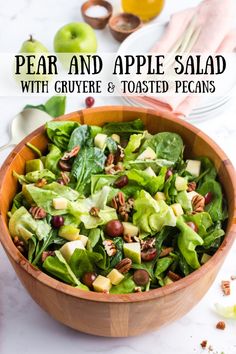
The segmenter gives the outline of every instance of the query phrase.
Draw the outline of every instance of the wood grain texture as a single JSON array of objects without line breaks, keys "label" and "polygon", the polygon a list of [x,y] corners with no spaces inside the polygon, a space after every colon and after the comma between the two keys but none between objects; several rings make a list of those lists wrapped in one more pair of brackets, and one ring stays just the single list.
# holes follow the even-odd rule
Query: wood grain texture
[{"label": "wood grain texture", "polygon": [[16,147],[6,160],[0,172],[0,240],[20,280],[34,300],[47,312],[56,319],[66,325],[83,332],[101,336],[122,337],[137,335],[148,331],[152,331],[176,320],[188,312],[204,295],[214,280],[218,271],[234,241],[236,230],[236,214],[235,210],[236,200],[235,172],[233,166],[224,153],[212,140],[196,128],[185,122],[172,117],[171,114],[166,115],[147,109],[124,107],[110,107],[95,108],[73,113],[59,118],[59,119],[74,120],[87,124],[93,124],[102,125],[109,121],[126,121],[141,118],[150,132],[171,131],[181,135],[186,145],[185,157],[208,156],[213,160],[218,170],[220,182],[223,186],[229,209],[229,217],[225,239],[216,254],[204,265],[198,270],[181,280],[165,287],[147,292],[122,295],[112,295],[81,291],[54,279],[32,266],[20,253],[13,244],[7,228],[7,212],[11,205],[12,200],[17,190],[16,180],[12,176],[13,169],[19,173],[23,173],[26,160],[34,157],[33,152],[25,146],[25,142],[31,142],[42,150],[46,151],[47,138],[43,127],[35,131]]}]

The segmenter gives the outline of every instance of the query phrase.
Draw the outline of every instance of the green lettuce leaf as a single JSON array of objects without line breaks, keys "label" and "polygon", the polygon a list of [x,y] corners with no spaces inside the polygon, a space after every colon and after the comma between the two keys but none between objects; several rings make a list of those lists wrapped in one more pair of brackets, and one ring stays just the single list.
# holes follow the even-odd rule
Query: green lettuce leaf
[{"label": "green lettuce leaf", "polygon": [[135,212],[133,216],[133,223],[138,226],[142,233],[153,234],[160,231],[164,226],[176,226],[176,218],[171,207],[168,206],[163,200],[157,201],[152,198],[150,194],[143,190],[139,194],[138,198],[135,201],[134,206]]},{"label": "green lettuce leaf", "polygon": [[139,170],[132,169],[132,170],[127,171],[126,175],[128,176],[129,180],[134,181],[141,187],[142,187],[146,190],[152,195],[153,195],[158,191],[162,190],[164,186],[165,181],[165,177],[167,169],[166,167],[163,167],[160,172],[158,176],[154,177],[155,176],[150,176],[147,172]]},{"label": "green lettuce leaf", "polygon": [[122,135],[128,133],[130,134],[135,133],[143,133],[144,125],[142,121],[143,120],[138,119],[133,121],[127,122],[114,122],[106,123],[103,127],[103,133],[109,135],[116,133],[117,134]]},{"label": "green lettuce leaf", "polygon": [[70,259],[69,264],[76,277],[80,279],[86,271],[87,272],[94,272],[96,269],[96,264],[102,259],[102,255],[98,253],[80,249],[75,249]]},{"label": "green lettuce leaf", "polygon": [[208,232],[208,228],[212,226],[213,224],[212,220],[208,212],[202,212],[201,213],[197,213],[193,215],[191,214],[185,215],[183,216],[185,221],[188,222],[192,222],[197,226],[198,230],[198,234],[202,237],[206,236]]},{"label": "green lettuce leaf", "polygon": [[190,199],[189,201],[188,195],[186,191],[182,191],[178,193],[175,200],[177,204],[178,203],[181,204],[181,205],[184,210],[184,211],[188,212],[192,212],[192,204]]},{"label": "green lettuce leaf", "polygon": [[178,216],[176,225],[179,230],[180,230],[180,234],[178,236],[178,246],[180,251],[188,264],[194,269],[196,269],[200,267],[200,262],[199,264],[198,256],[196,251],[196,247],[203,244],[203,239],[191,228],[185,223],[183,218]]},{"label": "green lettuce leaf", "polygon": [[133,134],[130,136],[129,141],[125,149],[124,150],[125,157],[124,160],[126,161],[135,160],[139,154],[137,151],[141,145],[141,143],[144,137],[145,133],[141,133],[143,134]]},{"label": "green lettuce leaf", "polygon": [[62,150],[67,150],[68,144],[72,133],[74,129],[75,129],[79,126],[79,122],[65,121],[50,121],[46,123],[46,128],[47,134],[50,140],[58,147]]},{"label": "green lettuce leaf", "polygon": [[45,270],[50,274],[63,281],[71,285],[76,286],[80,285],[80,283],[73,272],[68,264],[62,255],[60,251],[55,251],[55,256],[51,256],[47,257],[43,264],[44,271]]},{"label": "green lettuce leaf", "polygon": [[49,144],[48,146],[49,152],[46,156],[45,161],[45,168],[51,171],[55,174],[59,174],[60,171],[58,167],[58,163],[62,156],[63,155],[61,151],[57,146],[53,144]]},{"label": "green lettuce leaf", "polygon": [[133,280],[133,277],[131,276],[127,276],[117,285],[112,287],[110,291],[111,294],[126,294],[134,292],[136,285]]}]

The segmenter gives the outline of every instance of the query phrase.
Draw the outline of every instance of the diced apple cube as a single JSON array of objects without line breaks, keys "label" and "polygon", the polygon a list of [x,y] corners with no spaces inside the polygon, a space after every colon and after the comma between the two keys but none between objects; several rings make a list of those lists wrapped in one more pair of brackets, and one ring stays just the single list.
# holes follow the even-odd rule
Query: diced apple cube
[{"label": "diced apple cube", "polygon": [[74,240],[76,241],[71,241],[64,244],[60,249],[60,251],[67,262],[69,261],[75,250],[76,249],[82,249],[84,250],[85,248],[81,240]]},{"label": "diced apple cube", "polygon": [[65,226],[61,226],[58,233],[59,236],[69,241],[79,240],[79,234],[80,230],[77,228],[71,225],[63,225]]},{"label": "diced apple cube", "polygon": [[139,228],[133,224],[129,222],[122,222],[124,229],[124,235],[130,235],[132,237],[138,236],[139,232]]},{"label": "diced apple cube", "polygon": [[117,144],[120,144],[120,140],[121,140],[119,135],[117,134],[112,134],[111,137]]},{"label": "diced apple cube", "polygon": [[156,175],[152,168],[150,167],[147,168],[143,171],[146,172],[149,176],[154,177],[156,177]]},{"label": "diced apple cube", "polygon": [[117,270],[118,269],[113,269],[107,276],[107,278],[111,280],[112,285],[117,285],[124,279],[124,275]]},{"label": "diced apple cube", "polygon": [[133,242],[131,243],[126,243],[123,245],[123,249],[125,257],[129,258],[135,263],[141,264],[141,250],[140,243],[138,242]]},{"label": "diced apple cube", "polygon": [[200,175],[201,167],[201,161],[197,160],[187,160],[187,162],[186,171],[190,173],[192,176],[197,177]]},{"label": "diced apple cube", "polygon": [[96,135],[94,139],[94,145],[102,150],[104,149],[106,145],[107,135],[105,134],[100,133]]},{"label": "diced apple cube", "polygon": [[162,200],[166,200],[166,197],[164,193],[162,192],[158,192],[154,195],[154,199],[158,201]]},{"label": "diced apple cube", "polygon": [[187,189],[187,181],[184,177],[178,176],[177,175],[175,182],[175,187],[177,191],[183,191]]},{"label": "diced apple cube", "polygon": [[164,284],[167,285],[174,283],[173,282],[167,275],[164,279]]},{"label": "diced apple cube", "polygon": [[154,160],[158,157],[157,156],[154,150],[149,147],[147,147],[137,158],[137,160]]},{"label": "diced apple cube", "polygon": [[173,204],[172,203],[171,207],[176,217],[177,215],[177,217],[180,216],[184,214],[184,212],[182,208],[181,204],[177,203]]},{"label": "diced apple cube", "polygon": [[66,209],[68,204],[68,200],[66,198],[60,197],[56,197],[58,198],[54,198],[52,202],[53,204],[54,209],[58,210],[62,210]]},{"label": "diced apple cube", "polygon": [[99,275],[98,276],[93,283],[93,287],[96,292],[109,292],[112,286],[110,279],[106,277]]}]

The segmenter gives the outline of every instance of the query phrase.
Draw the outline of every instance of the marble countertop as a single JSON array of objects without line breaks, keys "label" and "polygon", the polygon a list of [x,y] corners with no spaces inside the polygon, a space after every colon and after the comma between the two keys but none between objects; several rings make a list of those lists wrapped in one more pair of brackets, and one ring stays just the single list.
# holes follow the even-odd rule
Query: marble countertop
[{"label": "marble countertop", "polygon": [[[85,353],[138,354],[152,354],[156,353],[165,354],[187,354],[209,352],[201,350],[200,342],[206,338],[213,349],[212,353],[236,354],[236,321],[226,321],[226,327],[225,331],[216,330],[215,325],[220,319],[212,309],[215,302],[231,303],[235,300],[236,288],[236,281],[232,283],[234,295],[227,298],[223,297],[220,287],[221,280],[229,279],[231,275],[236,274],[236,243],[228,256],[218,276],[213,285],[201,302],[190,312],[180,320],[158,331],[134,338],[116,339],[94,337],[74,331],[60,324],[47,315],[30,297],[18,280],[1,246],[0,247],[0,354],[6,354],[53,353],[62,354],[66,353],[75,354]],[[31,33],[40,40],[51,50],[53,36],[59,27],[69,22],[81,20],[80,7],[82,0],[40,0],[0,0],[0,40],[2,52],[13,52],[18,51],[21,44]],[[236,138],[236,101],[235,98],[222,114],[208,121],[196,125],[213,138],[225,151],[236,166],[235,142]],[[28,103],[42,103],[42,98],[35,98],[31,100],[24,98],[15,98],[0,97],[1,118],[1,145],[8,141],[8,130],[10,119]],[[162,14],[156,21],[166,20],[173,11],[198,4],[200,0],[166,0],[166,7]],[[120,45],[111,38],[110,32],[106,29],[97,33],[99,44],[99,51],[116,51]],[[82,108],[84,104],[80,98],[70,97],[67,104],[67,112]],[[101,97],[96,100],[96,105],[113,104],[123,104],[120,99],[105,99]],[[10,150],[0,153],[0,164],[3,162]],[[112,1],[117,12],[119,9],[119,1]]]}]

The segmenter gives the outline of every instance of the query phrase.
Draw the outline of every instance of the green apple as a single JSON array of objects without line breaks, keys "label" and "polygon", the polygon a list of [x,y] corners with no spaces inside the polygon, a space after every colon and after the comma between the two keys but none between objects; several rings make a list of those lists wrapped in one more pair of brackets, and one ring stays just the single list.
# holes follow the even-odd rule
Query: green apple
[{"label": "green apple", "polygon": [[60,53],[95,53],[97,49],[97,41],[95,33],[91,26],[85,23],[75,22],[66,25],[59,29],[54,38],[54,48],[55,52]]},{"label": "green apple", "polygon": [[129,258],[131,259],[133,263],[141,264],[141,250],[140,243],[138,242],[134,242],[130,243],[125,243],[123,247],[123,249],[125,257]]}]

